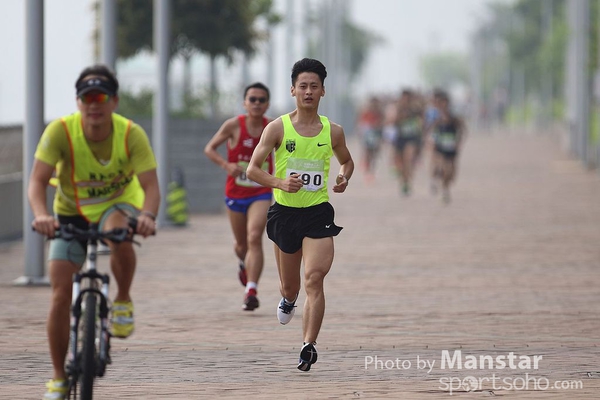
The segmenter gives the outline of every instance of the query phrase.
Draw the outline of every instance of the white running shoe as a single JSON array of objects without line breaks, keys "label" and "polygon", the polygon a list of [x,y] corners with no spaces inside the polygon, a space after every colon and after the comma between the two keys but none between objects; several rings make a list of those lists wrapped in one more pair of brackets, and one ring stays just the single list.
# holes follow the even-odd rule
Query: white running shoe
[{"label": "white running shoe", "polygon": [[278,305],[277,312],[277,317],[280,323],[284,325],[290,322],[294,315],[295,311],[295,300],[291,303],[284,298],[282,298]]}]

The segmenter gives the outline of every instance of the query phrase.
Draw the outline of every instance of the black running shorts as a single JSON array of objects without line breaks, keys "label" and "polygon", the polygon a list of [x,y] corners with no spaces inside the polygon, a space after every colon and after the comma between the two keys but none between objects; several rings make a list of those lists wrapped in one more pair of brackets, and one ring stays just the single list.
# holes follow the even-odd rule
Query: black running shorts
[{"label": "black running shorts", "polygon": [[283,252],[293,254],[302,248],[302,242],[305,237],[314,238],[321,238],[337,236],[343,228],[334,224],[334,210],[332,205],[328,201],[314,206],[303,208],[288,207],[275,203],[269,207],[267,218],[267,235]]},{"label": "black running shorts", "polygon": [[400,136],[395,139],[394,144],[395,148],[397,152],[402,152],[404,149],[408,144],[413,144],[418,150],[421,146],[421,137],[419,136],[407,137],[400,137]]},{"label": "black running shorts", "polygon": [[442,149],[438,147],[435,148],[436,152],[444,157],[445,160],[450,161],[454,160],[456,158],[457,152],[455,151],[450,151]]}]

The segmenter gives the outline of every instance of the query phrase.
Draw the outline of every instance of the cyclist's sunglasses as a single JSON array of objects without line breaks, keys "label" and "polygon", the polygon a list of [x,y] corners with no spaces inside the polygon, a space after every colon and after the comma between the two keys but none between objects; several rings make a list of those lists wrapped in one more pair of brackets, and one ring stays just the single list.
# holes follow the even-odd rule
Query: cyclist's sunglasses
[{"label": "cyclist's sunglasses", "polygon": [[103,93],[87,93],[78,96],[82,103],[87,104],[91,104],[95,102],[98,103],[106,103],[110,100],[111,96],[107,94]]},{"label": "cyclist's sunglasses", "polygon": [[267,102],[267,98],[265,97],[256,97],[252,96],[248,98],[248,100],[250,103],[254,103],[258,101],[259,103],[263,104]]}]

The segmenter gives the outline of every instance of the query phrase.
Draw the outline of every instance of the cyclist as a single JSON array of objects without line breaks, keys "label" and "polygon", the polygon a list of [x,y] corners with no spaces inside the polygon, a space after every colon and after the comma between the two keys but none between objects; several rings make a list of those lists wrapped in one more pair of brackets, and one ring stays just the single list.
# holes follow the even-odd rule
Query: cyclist
[{"label": "cyclist", "polygon": [[[302,261],[304,262],[305,289],[307,297],[304,305],[303,324],[303,342],[297,368],[307,372],[317,360],[316,341],[322,322],[325,310],[323,282],[332,265],[334,256],[334,244],[333,237],[338,235],[342,228],[334,224],[334,209],[329,202],[328,183],[330,160],[334,155],[341,166],[332,190],[337,193],[344,193],[354,169],[354,163],[347,147],[343,127],[318,114],[319,100],[325,95],[324,82],[327,75],[326,68],[320,61],[306,58],[295,63],[292,69],[292,82],[291,93],[296,99],[296,109],[276,119],[267,126],[252,157],[247,171],[250,179],[274,189],[275,204],[270,207],[267,219],[267,235],[274,242],[282,297],[277,309],[277,316],[281,324],[288,324],[293,316],[301,282],[300,274]],[[267,174],[262,167],[263,163],[275,149],[276,175]]]},{"label": "cyclist", "polygon": [[[205,147],[204,152],[208,158],[227,172],[225,192],[225,202],[234,238],[234,251],[238,258],[239,272],[239,279],[245,287],[245,293],[242,309],[250,312],[260,306],[257,296],[257,285],[263,269],[264,259],[262,240],[265,229],[268,209],[272,201],[272,189],[258,184],[248,179],[246,175],[246,168],[264,129],[271,120],[264,115],[269,106],[269,90],[264,84],[257,82],[245,87],[243,106],[247,113],[226,120]],[[263,166],[267,172],[273,173],[273,158],[270,154]],[[227,141],[227,159],[223,158],[216,149]]]},{"label": "cyclist", "polygon": [[[160,200],[155,158],[145,132],[140,126],[114,112],[118,105],[118,80],[112,71],[104,65],[94,65],[84,69],[75,81],[77,112],[51,122],[44,131],[38,145],[28,187],[28,197],[34,216],[32,227],[41,234],[52,237],[59,225],[68,223],[85,230],[90,222],[98,223],[102,230],[127,226],[127,214],[138,217],[137,233],[144,237],[151,235],[156,229],[155,219]],[[64,399],[67,389],[66,376],[64,368],[69,339],[69,324],[73,274],[81,267],[85,259],[86,248],[84,243],[56,239],[51,242],[49,253],[49,274],[52,290],[52,297],[47,323],[47,331],[51,358],[54,372],[53,377],[48,383],[44,399]],[[111,252],[110,265],[117,282],[117,293],[112,305],[111,332],[114,337],[126,338],[134,331],[133,306],[130,291],[136,265],[136,257],[131,242],[118,243],[108,243]],[[58,181],[52,214],[48,212],[46,205],[46,189],[54,172]]]}]

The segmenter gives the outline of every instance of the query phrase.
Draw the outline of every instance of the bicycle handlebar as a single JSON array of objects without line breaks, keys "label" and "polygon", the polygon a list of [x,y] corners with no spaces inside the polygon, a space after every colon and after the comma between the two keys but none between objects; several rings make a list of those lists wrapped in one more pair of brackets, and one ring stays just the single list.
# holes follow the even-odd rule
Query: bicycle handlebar
[{"label": "bicycle handlebar", "polygon": [[[137,219],[129,216],[128,221],[128,228],[116,228],[105,231],[100,231],[97,224],[92,224],[86,229],[82,229],[78,228],[72,224],[61,224],[60,226],[55,232],[54,238],[48,238],[53,239],[61,238],[65,240],[81,240],[85,241],[94,240],[98,241],[103,240],[109,240],[116,243],[128,241],[138,244],[128,235],[131,233],[135,234],[137,227]],[[35,231],[35,228],[31,228]]]}]

